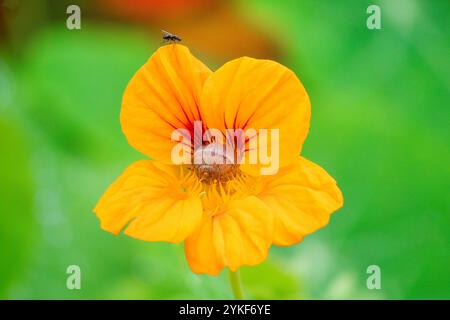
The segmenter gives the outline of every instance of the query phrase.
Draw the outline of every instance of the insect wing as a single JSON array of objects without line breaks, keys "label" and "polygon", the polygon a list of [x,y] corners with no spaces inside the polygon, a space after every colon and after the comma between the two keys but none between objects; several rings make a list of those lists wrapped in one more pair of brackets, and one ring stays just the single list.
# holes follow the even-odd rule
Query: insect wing
[{"label": "insect wing", "polygon": [[170,38],[174,36],[170,33],[164,30],[161,30],[163,37],[164,38]]}]

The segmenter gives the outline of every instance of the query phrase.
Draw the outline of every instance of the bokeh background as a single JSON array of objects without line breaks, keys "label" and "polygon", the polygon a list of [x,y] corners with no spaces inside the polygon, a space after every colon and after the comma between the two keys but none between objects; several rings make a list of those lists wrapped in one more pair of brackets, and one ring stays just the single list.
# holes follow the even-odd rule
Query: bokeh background
[{"label": "bokeh background", "polygon": [[[214,69],[230,59],[245,55],[277,60],[295,71],[309,92],[312,103],[311,130],[302,154],[324,167],[339,183],[345,198],[344,208],[334,215],[327,227],[307,237],[301,244],[286,248],[272,247],[269,260],[256,267],[241,269],[246,297],[258,299],[387,299],[450,298],[450,155],[449,146],[450,42],[450,2],[445,0],[337,1],[287,1],[265,0],[230,1],[192,0],[165,1],[161,0],[31,1],[4,0],[0,6],[0,298],[7,299],[227,299],[232,297],[225,271],[217,277],[199,276],[190,272],[184,257],[182,245],[143,242],[122,236],[116,237],[101,230],[92,209],[107,186],[132,162],[145,157],[128,145],[119,125],[121,97],[127,83],[134,73],[161,44],[160,29],[166,29],[181,36],[194,54]],[[382,30],[368,30],[366,9],[371,4],[381,5]],[[71,264],[80,265],[82,274],[81,290],[68,290],[66,268]],[[81,6],[81,30],[68,30],[66,8],[70,3]],[[381,267],[382,290],[369,290],[366,286],[368,265],[377,265]]]}]

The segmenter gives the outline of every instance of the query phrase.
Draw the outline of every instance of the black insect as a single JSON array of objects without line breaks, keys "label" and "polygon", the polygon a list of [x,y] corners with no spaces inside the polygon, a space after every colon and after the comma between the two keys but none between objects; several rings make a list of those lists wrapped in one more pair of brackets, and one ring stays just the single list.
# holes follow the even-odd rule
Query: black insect
[{"label": "black insect", "polygon": [[181,38],[176,35],[170,33],[164,30],[161,30],[161,31],[163,35],[163,41],[166,42],[178,42],[182,40]]}]

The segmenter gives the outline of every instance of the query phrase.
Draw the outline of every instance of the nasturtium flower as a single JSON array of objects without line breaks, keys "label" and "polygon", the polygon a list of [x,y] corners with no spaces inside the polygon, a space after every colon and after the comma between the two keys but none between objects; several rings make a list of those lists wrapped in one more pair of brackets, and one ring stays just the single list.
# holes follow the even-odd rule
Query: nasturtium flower
[{"label": "nasturtium flower", "polygon": [[[304,87],[293,72],[277,62],[244,57],[230,61],[214,72],[193,56],[187,47],[177,44],[160,47],[131,79],[124,93],[120,118],[122,129],[130,144],[152,160],[141,160],[131,164],[103,195],[94,209],[104,230],[117,234],[122,230],[128,236],[147,241],[184,242],[186,257],[192,272],[216,275],[225,267],[233,271],[244,265],[256,265],[265,260],[271,245],[288,246],[302,241],[303,237],[326,225],[331,214],[343,205],[343,197],[335,181],[323,168],[299,155],[309,129],[310,102]],[[255,136],[245,140],[243,157],[247,159],[252,139],[258,139],[259,129],[278,129],[279,137],[277,151],[279,155],[279,170],[270,175],[261,174],[261,163],[212,164],[174,164],[171,151],[181,142],[173,139],[172,132],[182,129],[195,137],[195,124],[199,120],[204,129],[216,128],[226,137],[228,129],[255,129]],[[192,158],[199,152],[209,157],[228,157],[217,148],[217,142],[209,139],[197,149],[191,145],[186,149]],[[270,142],[258,141],[272,152]]]}]

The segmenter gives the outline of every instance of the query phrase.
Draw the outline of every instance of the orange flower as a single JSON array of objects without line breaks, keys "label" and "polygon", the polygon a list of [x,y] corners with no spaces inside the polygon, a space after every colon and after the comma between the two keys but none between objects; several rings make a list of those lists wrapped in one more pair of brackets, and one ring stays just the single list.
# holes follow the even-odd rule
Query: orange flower
[{"label": "orange flower", "polygon": [[[305,89],[292,71],[273,61],[244,57],[228,62],[214,73],[193,56],[186,47],[178,44],[161,47],[133,77],[124,94],[121,115],[122,129],[131,145],[154,160],[143,160],[130,165],[125,171],[108,189],[94,209],[104,230],[117,234],[123,229],[126,235],[147,241],[185,242],[185,252],[190,268],[196,273],[218,274],[225,266],[235,272],[241,265],[256,265],[266,259],[271,244],[286,246],[300,242],[304,237],[327,224],[331,213],[343,205],[342,195],[334,180],[322,168],[299,155],[309,128],[310,103]],[[184,137],[173,139],[174,131],[188,133],[195,141],[195,123],[201,121],[203,129],[217,129],[225,138],[229,129],[254,130],[254,135],[245,139],[243,159],[248,160],[255,145],[267,148],[268,154],[279,154],[279,169],[276,174],[263,175],[261,170],[267,163],[246,161],[229,164],[193,163],[173,165],[173,150],[182,143],[191,160],[199,152],[204,155],[204,160],[213,157],[229,157],[216,147],[222,144],[210,138],[197,147]],[[272,141],[264,140],[260,129],[277,129],[279,139],[275,149]]]}]

